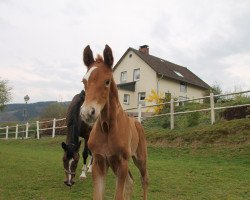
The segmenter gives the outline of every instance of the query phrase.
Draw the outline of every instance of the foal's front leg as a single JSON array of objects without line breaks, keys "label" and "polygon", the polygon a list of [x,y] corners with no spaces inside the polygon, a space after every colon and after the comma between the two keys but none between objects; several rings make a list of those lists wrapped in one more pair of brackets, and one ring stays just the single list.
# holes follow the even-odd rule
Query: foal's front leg
[{"label": "foal's front leg", "polygon": [[108,165],[106,159],[100,155],[94,154],[93,157],[92,175],[93,181],[93,200],[102,200],[103,198],[105,186],[105,179],[108,169]]},{"label": "foal's front leg", "polygon": [[115,200],[124,200],[125,195],[126,196],[124,192],[126,192],[125,189],[125,185],[128,174],[128,160],[125,159],[120,156],[113,156],[115,157],[111,157],[110,163],[114,163],[110,165],[112,165],[112,169],[114,172],[116,176],[116,185]]}]

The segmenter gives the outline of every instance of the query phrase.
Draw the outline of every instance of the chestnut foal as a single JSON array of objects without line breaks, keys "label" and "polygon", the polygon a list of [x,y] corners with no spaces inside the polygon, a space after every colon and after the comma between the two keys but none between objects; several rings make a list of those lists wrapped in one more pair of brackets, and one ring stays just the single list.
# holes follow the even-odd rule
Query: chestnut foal
[{"label": "chestnut foal", "polygon": [[147,165],[147,146],[144,131],[142,126],[136,119],[129,117],[123,110],[118,98],[118,91],[112,75],[113,56],[111,48],[106,44],[103,54],[104,60],[99,54],[95,61],[92,52],[89,46],[84,49],[83,58],[84,62],[87,67],[87,72],[83,79],[86,94],[84,104],[81,106],[80,113],[82,120],[93,127],[88,142],[88,146],[94,157],[92,170],[93,186],[93,200],[102,200],[104,195],[105,177],[110,166],[116,177],[116,183],[115,200],[119,200],[130,199],[133,185],[133,179],[128,167],[129,160],[132,156],[134,163],[140,171],[143,191],[143,200],[147,199],[148,178]]}]

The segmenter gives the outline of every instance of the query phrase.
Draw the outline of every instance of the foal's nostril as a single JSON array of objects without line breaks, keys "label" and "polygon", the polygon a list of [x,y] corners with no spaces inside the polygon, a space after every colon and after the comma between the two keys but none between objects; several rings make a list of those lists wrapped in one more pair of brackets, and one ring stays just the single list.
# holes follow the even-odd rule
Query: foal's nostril
[{"label": "foal's nostril", "polygon": [[69,186],[70,187],[73,185],[67,181],[64,181],[65,185]]},{"label": "foal's nostril", "polygon": [[95,113],[95,108],[91,108],[90,114],[92,117]]}]

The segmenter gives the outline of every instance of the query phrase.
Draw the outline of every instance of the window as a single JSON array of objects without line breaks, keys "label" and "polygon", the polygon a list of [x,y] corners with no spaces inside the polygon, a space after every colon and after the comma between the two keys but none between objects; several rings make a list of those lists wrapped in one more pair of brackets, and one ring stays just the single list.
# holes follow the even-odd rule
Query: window
[{"label": "window", "polygon": [[133,80],[136,81],[140,80],[140,69],[134,69]]},{"label": "window", "polygon": [[183,82],[181,82],[180,85],[180,92],[185,92],[186,94],[187,90],[187,84]]},{"label": "window", "polygon": [[124,94],[123,103],[127,105],[129,105],[130,99],[130,95],[128,94]]},{"label": "window", "polygon": [[124,72],[121,72],[120,82],[123,83],[127,81],[127,71],[122,71]]},{"label": "window", "polygon": [[139,93],[138,94],[138,105],[141,104],[143,106],[145,106],[145,102],[146,94],[145,92],[141,92]]}]

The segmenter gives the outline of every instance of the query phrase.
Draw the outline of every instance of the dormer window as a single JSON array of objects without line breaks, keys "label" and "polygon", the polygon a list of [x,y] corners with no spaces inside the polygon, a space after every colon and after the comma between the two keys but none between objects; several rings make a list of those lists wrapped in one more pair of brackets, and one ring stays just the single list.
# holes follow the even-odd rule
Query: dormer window
[{"label": "dormer window", "polygon": [[180,72],[174,71],[176,75],[178,75],[180,77],[184,77]]},{"label": "dormer window", "polygon": [[123,83],[127,81],[127,71],[122,71],[124,72],[121,72],[120,82]]},{"label": "dormer window", "polygon": [[133,80],[136,81],[140,80],[140,68],[136,69],[134,69]]}]

